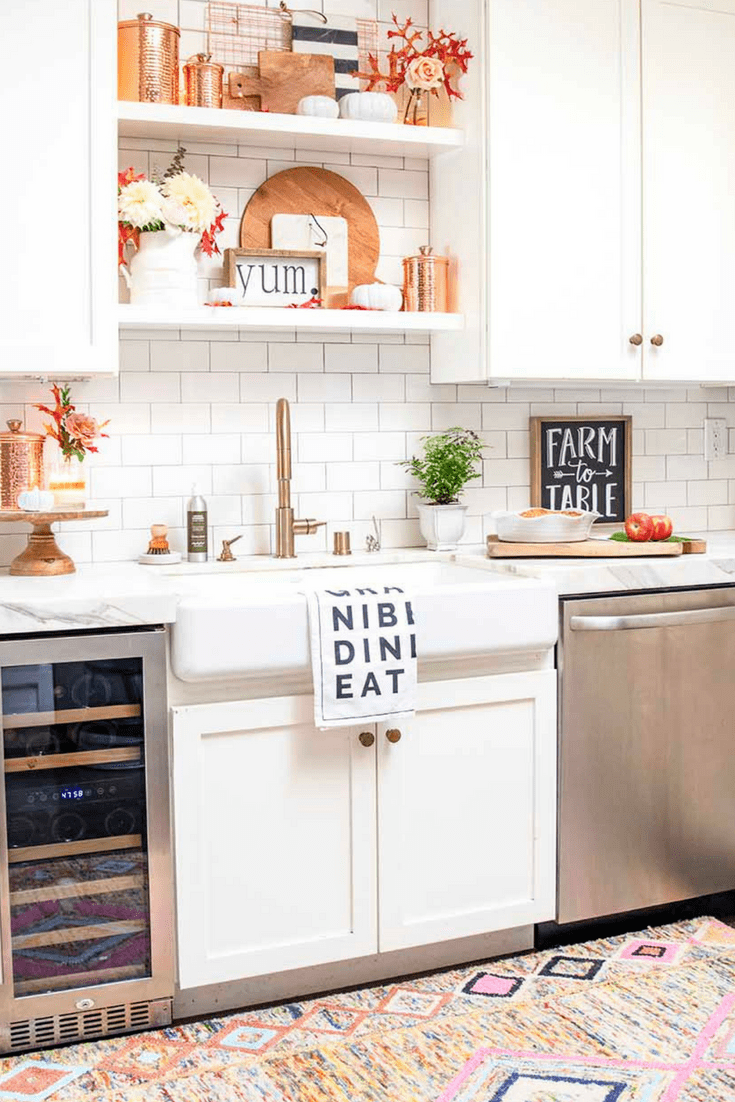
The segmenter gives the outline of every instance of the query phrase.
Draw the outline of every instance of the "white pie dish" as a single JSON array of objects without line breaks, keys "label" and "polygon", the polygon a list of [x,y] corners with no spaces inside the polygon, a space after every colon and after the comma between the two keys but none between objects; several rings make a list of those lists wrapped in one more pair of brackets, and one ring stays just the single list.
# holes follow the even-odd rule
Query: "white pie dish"
[{"label": "white pie dish", "polygon": [[572,516],[557,512],[551,512],[535,517],[523,517],[520,512],[505,512],[501,511],[491,514],[496,523],[498,539],[506,542],[551,543],[580,542],[589,538],[592,526],[601,515],[596,512],[588,512],[578,511],[578,515]]}]

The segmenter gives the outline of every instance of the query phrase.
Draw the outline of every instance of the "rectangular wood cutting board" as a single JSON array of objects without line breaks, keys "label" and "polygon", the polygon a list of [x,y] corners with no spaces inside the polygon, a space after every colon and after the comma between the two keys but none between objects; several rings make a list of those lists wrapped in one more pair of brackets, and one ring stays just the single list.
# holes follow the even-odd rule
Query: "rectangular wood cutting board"
[{"label": "rectangular wood cutting board", "polygon": [[628,543],[605,539],[590,539],[585,541],[565,543],[517,543],[499,540],[497,536],[487,536],[487,554],[489,558],[608,558],[631,557],[673,557],[688,553],[703,553],[706,549],[706,542],[699,540],[691,540],[687,544],[679,543],[653,542]]}]

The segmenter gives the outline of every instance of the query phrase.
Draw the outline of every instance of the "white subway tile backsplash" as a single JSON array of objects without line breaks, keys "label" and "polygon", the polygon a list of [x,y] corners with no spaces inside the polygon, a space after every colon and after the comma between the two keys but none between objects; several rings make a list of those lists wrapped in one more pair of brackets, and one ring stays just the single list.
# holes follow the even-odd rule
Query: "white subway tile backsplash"
[{"label": "white subway tile backsplash", "polygon": [[[73,398],[101,419],[110,418],[110,437],[89,461],[91,495],[110,509],[110,516],[89,526],[65,527],[59,538],[72,541],[78,561],[131,559],[146,548],[150,523],[168,523],[173,548],[185,548],[185,506],[194,480],[207,498],[213,545],[242,531],[237,554],[271,552],[275,500],[275,403],[281,396],[291,401],[295,505],[329,523],[329,528],[297,541],[299,550],[330,549],[334,529],[350,528],[355,549],[362,547],[373,514],[378,518],[384,547],[420,544],[413,477],[399,463],[419,451],[423,435],[458,425],[478,430],[485,445],[482,478],[470,484],[465,497],[471,515],[466,539],[478,541],[494,528],[491,512],[529,505],[529,416],[625,412],[633,417],[634,507],[669,511],[680,530],[735,527],[735,388],[621,385],[433,385],[430,380],[431,347],[427,334],[279,330],[151,329],[121,331],[120,378],[72,383]],[[222,245],[239,243],[239,220],[256,187],[279,169],[305,163],[328,165],[365,191],[380,228],[383,251],[377,275],[401,285],[403,256],[430,242],[428,163],[400,155],[336,155],[316,148],[303,151],[191,142],[186,167],[209,180],[228,213]],[[48,400],[48,385],[30,379],[0,383],[0,422],[21,415],[30,428],[42,429],[43,419],[32,403]],[[180,24],[190,45],[200,40],[205,26],[205,0],[153,0],[153,14]],[[120,147],[120,163],[146,171],[169,163],[176,142],[125,138]],[[703,419],[724,416],[729,428],[728,457],[711,463],[704,460]],[[386,0],[381,15],[389,21],[391,11],[426,20],[425,0]],[[224,282],[221,256],[201,263],[201,293]],[[22,549],[25,536],[11,529],[0,534],[0,565]],[[377,0],[344,0],[352,13],[369,17]],[[136,16],[131,0],[123,0],[127,14]]]}]

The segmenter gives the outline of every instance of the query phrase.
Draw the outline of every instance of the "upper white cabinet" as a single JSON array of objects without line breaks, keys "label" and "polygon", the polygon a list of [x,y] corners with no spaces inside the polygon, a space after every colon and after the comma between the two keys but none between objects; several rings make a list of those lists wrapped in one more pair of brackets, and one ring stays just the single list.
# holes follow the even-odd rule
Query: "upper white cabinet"
[{"label": "upper white cabinet", "polygon": [[481,73],[470,86],[463,122],[471,134],[464,149],[435,159],[433,197],[463,192],[462,218],[444,202],[434,203],[434,240],[456,254],[460,305],[467,312],[467,331],[460,337],[434,336],[432,374],[435,381],[534,380],[735,380],[735,216],[732,212],[732,181],[735,177],[735,0],[480,0],[467,6],[467,34],[482,46]]},{"label": "upper white cabinet", "polygon": [[[645,377],[652,379],[735,380],[735,0],[642,0],[643,64],[643,96],[644,324],[646,336]],[[649,344],[651,336],[664,337],[659,348]]]},{"label": "upper white cabinet", "polygon": [[115,0],[66,0],[60,4],[42,0],[28,0],[3,7],[3,142],[7,160],[0,181],[0,198],[5,215],[3,231],[4,259],[0,281],[0,375],[74,376],[117,373],[116,260],[116,36],[117,8]]}]

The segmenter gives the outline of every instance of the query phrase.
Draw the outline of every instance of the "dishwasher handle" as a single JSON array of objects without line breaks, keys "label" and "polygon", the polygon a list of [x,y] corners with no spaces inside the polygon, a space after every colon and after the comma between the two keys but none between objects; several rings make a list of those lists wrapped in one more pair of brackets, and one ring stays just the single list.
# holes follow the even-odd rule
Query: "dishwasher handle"
[{"label": "dishwasher handle", "polygon": [[572,631],[607,631],[632,630],[706,624],[731,621],[735,621],[735,606],[720,607],[657,613],[614,616],[571,616],[570,627]]}]

